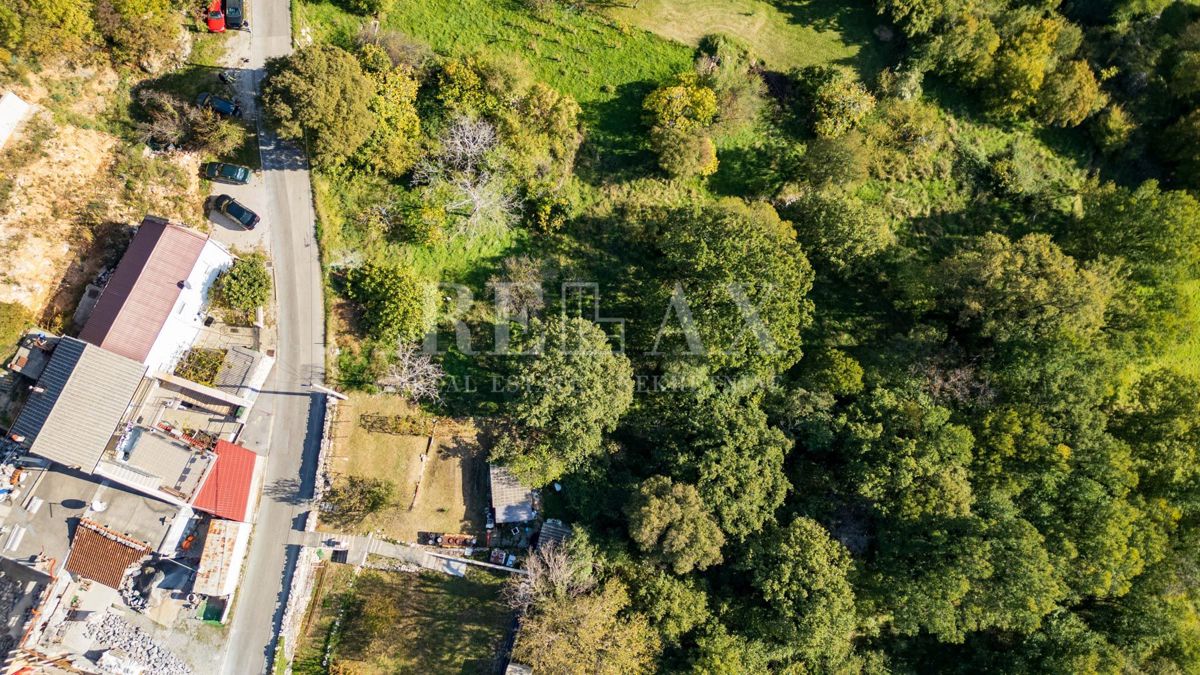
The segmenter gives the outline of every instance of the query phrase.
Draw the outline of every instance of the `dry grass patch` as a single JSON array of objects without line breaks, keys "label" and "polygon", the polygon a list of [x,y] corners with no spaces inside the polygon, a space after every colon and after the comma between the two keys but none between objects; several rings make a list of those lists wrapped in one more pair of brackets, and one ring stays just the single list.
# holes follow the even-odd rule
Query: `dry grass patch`
[{"label": "dry grass patch", "polygon": [[[385,479],[393,485],[393,502],[391,506],[368,516],[352,529],[362,532],[372,531],[389,538],[407,542],[416,541],[418,531],[482,533],[483,514],[486,503],[486,462],[476,442],[474,427],[451,421],[437,421],[432,447],[427,436],[410,433],[427,427],[433,422],[399,396],[386,394],[351,393],[349,400],[338,406],[337,418],[334,424],[335,444],[329,467],[337,482],[348,475]],[[339,528],[322,523],[322,530],[331,531]],[[420,460],[428,447],[429,453],[425,461]]]},{"label": "dry grass patch", "polygon": [[[503,577],[473,569],[463,578],[429,572],[419,574],[365,570],[356,578],[348,566],[328,565],[324,571],[314,599],[308,625],[297,650],[293,671],[301,675],[330,672],[379,673],[483,673],[492,671],[498,649],[511,622],[511,613],[499,598]],[[321,663],[328,645],[332,659],[328,668]],[[342,624],[334,630],[334,618],[342,611]]]}]

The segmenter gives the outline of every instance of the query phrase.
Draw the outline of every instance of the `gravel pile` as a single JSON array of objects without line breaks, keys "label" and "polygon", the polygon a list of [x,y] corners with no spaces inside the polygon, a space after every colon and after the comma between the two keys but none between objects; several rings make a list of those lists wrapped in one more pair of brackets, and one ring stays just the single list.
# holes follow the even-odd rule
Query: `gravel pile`
[{"label": "gravel pile", "polygon": [[97,623],[88,624],[84,634],[106,648],[123,650],[132,660],[146,667],[147,671],[156,675],[192,675],[192,669],[179,659],[174,654],[155,643],[147,633],[110,613]]}]

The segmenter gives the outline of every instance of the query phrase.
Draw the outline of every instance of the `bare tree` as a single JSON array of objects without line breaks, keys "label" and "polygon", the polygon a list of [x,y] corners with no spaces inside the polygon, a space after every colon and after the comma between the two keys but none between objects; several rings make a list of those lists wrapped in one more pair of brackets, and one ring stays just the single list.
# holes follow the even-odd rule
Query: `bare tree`
[{"label": "bare tree", "polygon": [[403,395],[415,401],[427,400],[436,402],[440,400],[440,386],[445,374],[440,364],[433,361],[432,355],[422,351],[414,344],[401,344],[397,350],[396,359],[388,368],[384,375],[377,382],[380,386],[394,389]]},{"label": "bare tree", "polygon": [[499,148],[495,127],[485,120],[461,115],[454,119],[440,137],[440,149],[435,156],[420,163],[414,174],[414,181],[425,186],[425,198],[441,205],[450,214],[458,217],[456,228],[459,234],[474,236],[489,226],[507,227],[517,215],[521,204],[507,177],[496,170],[494,165],[499,163],[495,156]]},{"label": "bare tree", "polygon": [[526,317],[534,315],[544,308],[543,285],[543,271],[539,263],[528,256],[510,256],[501,262],[502,273],[491,277],[488,282],[495,290],[497,312],[504,317]]},{"label": "bare tree", "polygon": [[495,128],[489,121],[460,114],[452,122],[439,139],[440,143],[439,157],[448,168],[459,171],[474,172],[488,154],[496,147],[498,141]]},{"label": "bare tree", "polygon": [[523,611],[540,599],[547,597],[578,597],[595,589],[596,582],[590,567],[573,558],[567,547],[550,543],[539,547],[527,558],[525,566],[527,576],[514,575],[505,587],[503,596],[509,606],[519,611]]},{"label": "bare tree", "polygon": [[141,141],[146,143],[155,142],[165,145],[182,145],[187,139],[190,133],[190,125],[184,110],[186,104],[181,99],[167,92],[143,88],[138,94],[138,101],[146,112],[149,120],[138,124],[137,129]]}]

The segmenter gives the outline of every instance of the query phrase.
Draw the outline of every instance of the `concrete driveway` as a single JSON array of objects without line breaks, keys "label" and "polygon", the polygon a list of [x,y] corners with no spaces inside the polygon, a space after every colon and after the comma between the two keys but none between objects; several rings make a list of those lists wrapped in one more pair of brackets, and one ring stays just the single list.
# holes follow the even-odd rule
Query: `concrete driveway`
[{"label": "concrete driveway", "polygon": [[282,142],[261,123],[255,99],[266,59],[291,53],[289,0],[250,0],[247,13],[253,33],[232,33],[226,64],[239,75],[235,87],[247,117],[258,125],[262,168],[248,186],[215,186],[214,191],[229,194],[259,214],[262,220],[254,231],[243,230],[218,213],[210,215],[216,240],[241,251],[264,248],[273,260],[278,311],[277,362],[243,436],[243,444],[267,455],[266,478],[242,581],[236,598],[224,655],[214,655],[214,672],[219,661],[222,673],[238,674],[269,672],[298,547],[288,545],[289,531],[302,529],[313,491],[316,458],[323,421],[324,398],[308,385],[324,382],[324,303],[308,165],[301,148]]}]

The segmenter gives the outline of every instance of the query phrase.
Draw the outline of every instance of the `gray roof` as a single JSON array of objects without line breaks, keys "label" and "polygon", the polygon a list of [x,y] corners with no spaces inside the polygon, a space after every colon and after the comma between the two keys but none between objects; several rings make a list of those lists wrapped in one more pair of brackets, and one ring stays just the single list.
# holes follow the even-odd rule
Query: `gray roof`
[{"label": "gray roof", "polygon": [[543,524],[539,534],[537,544],[538,548],[551,544],[560,545],[571,535],[571,529],[560,520],[556,519],[548,519]]},{"label": "gray roof", "polygon": [[508,468],[492,464],[490,468],[490,478],[492,505],[496,513],[495,519],[497,523],[523,522],[533,520],[536,515],[533,508],[533,495],[531,489],[522,485]]},{"label": "gray roof", "polygon": [[64,337],[59,342],[37,384],[38,389],[32,392],[11,430],[11,434],[25,437],[21,444],[30,452],[68,466],[77,466],[89,471],[93,469],[118,427],[145,373],[145,365],[73,338]]},{"label": "gray roof", "polygon": [[222,364],[215,379],[215,388],[251,401],[255,400],[260,392],[275,361],[272,357],[257,351],[241,346],[235,346],[227,351]]}]

